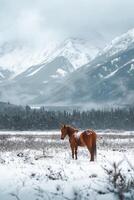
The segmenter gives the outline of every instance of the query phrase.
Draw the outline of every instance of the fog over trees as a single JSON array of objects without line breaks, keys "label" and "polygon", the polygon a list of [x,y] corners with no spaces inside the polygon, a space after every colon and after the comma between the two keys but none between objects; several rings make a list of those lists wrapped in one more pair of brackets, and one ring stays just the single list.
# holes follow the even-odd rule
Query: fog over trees
[{"label": "fog over trees", "polygon": [[83,111],[76,110],[68,111],[50,111],[45,109],[45,107],[41,107],[40,109],[33,109],[29,106],[21,107],[23,106],[15,106],[8,103],[9,104],[1,104],[0,113],[0,129],[3,130],[40,130],[59,129],[60,127],[60,123],[67,124],[83,129],[89,128],[94,129],[120,129],[129,130],[134,129],[134,107],[128,108],[115,108],[108,110],[103,109],[97,110],[91,109],[93,110]]}]

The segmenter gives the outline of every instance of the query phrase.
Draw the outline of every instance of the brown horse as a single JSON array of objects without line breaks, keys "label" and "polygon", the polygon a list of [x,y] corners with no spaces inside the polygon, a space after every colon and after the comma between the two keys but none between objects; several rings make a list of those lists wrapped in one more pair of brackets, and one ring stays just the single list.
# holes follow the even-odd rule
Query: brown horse
[{"label": "brown horse", "polygon": [[71,146],[72,153],[72,157],[74,160],[74,153],[75,155],[75,159],[77,159],[77,152],[78,146],[82,146],[82,147],[86,146],[87,147],[89,151],[91,156],[91,160],[89,161],[94,161],[94,157],[96,156],[96,140],[97,136],[95,132],[92,130],[87,130],[80,133],[79,131],[78,133],[78,129],[76,129],[70,126],[64,125],[62,125],[61,132],[61,139],[63,140],[66,136],[67,135],[69,136],[70,148]]}]

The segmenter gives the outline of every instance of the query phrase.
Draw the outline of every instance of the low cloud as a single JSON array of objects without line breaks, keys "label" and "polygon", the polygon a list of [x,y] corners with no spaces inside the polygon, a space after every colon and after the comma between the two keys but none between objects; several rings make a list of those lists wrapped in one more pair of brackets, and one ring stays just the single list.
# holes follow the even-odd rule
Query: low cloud
[{"label": "low cloud", "polygon": [[7,0],[0,0],[0,43],[3,43],[4,41],[15,40],[23,42],[34,45],[42,45],[42,43],[50,42],[52,40],[58,41],[63,40],[68,37],[79,37],[87,39],[93,44],[97,45],[104,45],[116,36],[124,32],[133,27],[134,17],[133,13],[134,1],[132,0],[96,0],[92,1],[86,0],[48,0]]}]

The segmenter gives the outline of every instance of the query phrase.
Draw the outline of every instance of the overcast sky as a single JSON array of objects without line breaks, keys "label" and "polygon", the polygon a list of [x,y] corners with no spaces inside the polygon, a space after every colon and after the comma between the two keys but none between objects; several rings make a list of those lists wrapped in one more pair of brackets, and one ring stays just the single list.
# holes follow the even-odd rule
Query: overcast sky
[{"label": "overcast sky", "polygon": [[23,41],[27,43],[31,43],[36,45],[39,44],[54,40],[58,41],[70,37],[78,37],[88,39],[91,43],[96,45],[104,44],[112,39],[117,35],[119,35],[134,27],[134,0],[0,0],[0,44],[4,41],[12,41],[16,40],[19,41]]}]

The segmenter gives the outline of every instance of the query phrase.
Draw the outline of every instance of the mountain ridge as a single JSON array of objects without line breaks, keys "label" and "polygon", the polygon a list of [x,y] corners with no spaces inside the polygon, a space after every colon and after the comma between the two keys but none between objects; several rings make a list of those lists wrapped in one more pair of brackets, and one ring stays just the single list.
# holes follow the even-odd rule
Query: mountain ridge
[{"label": "mountain ridge", "polygon": [[[134,49],[133,36],[132,39],[132,43],[130,40],[124,48],[124,39],[126,40],[129,35],[131,31],[128,31],[129,32],[120,37],[123,39],[123,41],[119,38],[114,41],[118,42],[113,44],[115,45],[113,48],[118,49],[114,54],[108,54],[111,56],[107,56],[107,51],[103,53],[97,57],[92,61],[76,71],[71,74],[64,84],[64,86],[60,86],[60,89],[56,91],[53,100],[49,98],[45,101],[52,103],[60,102],[61,103],[65,102],[68,104],[81,103],[79,102],[88,103],[102,103],[121,104],[125,103],[132,104],[134,103],[134,82],[133,78],[134,74]],[[116,48],[116,46],[121,45],[123,48]],[[112,53],[114,49],[109,48]],[[68,101],[65,100],[68,99]],[[120,44],[119,43],[120,40]]]},{"label": "mountain ridge", "polygon": [[[59,43],[52,41],[51,43],[47,44],[44,46],[36,49],[35,47],[31,47],[30,45],[25,46],[24,44],[17,43],[17,41],[4,43],[0,48],[0,67],[1,65],[3,69],[6,69],[10,71],[14,71],[14,75],[13,78],[21,73],[22,73],[32,66],[34,65],[38,65],[47,63],[51,61],[57,57],[62,56],[66,57],[71,63],[76,68],[77,68],[88,62],[92,57],[96,55],[99,51],[97,47],[90,47],[93,49],[92,52],[88,49],[89,45],[84,40],[80,39],[69,38],[63,41],[64,42]],[[90,55],[90,51],[91,53],[93,55]]]},{"label": "mountain ridge", "polygon": [[[4,89],[10,90],[9,93],[12,91],[16,98],[20,97],[25,99],[24,103],[28,103],[32,105],[36,104],[44,104],[51,105],[55,104],[68,105],[91,104],[98,105],[96,104],[105,105],[105,104],[112,105],[121,105],[125,104],[132,105],[134,102],[134,46],[134,30],[131,30],[126,33],[115,39],[106,47],[99,53],[87,63],[80,67],[74,67],[70,61],[70,59],[69,55],[73,55],[72,53],[72,49],[75,49],[72,41],[65,41],[68,42],[64,51],[64,45],[52,56],[51,59],[46,62],[43,61],[41,64],[32,66],[16,77],[7,84],[4,85]],[[68,55],[69,59],[67,58],[66,54]],[[16,94],[13,92],[17,90]],[[68,54],[70,48],[70,54]]]}]

